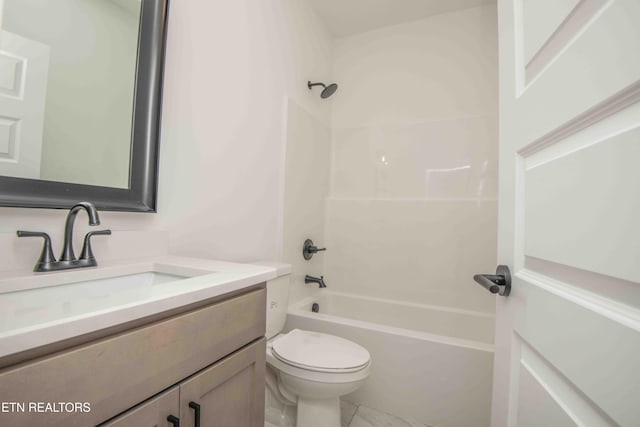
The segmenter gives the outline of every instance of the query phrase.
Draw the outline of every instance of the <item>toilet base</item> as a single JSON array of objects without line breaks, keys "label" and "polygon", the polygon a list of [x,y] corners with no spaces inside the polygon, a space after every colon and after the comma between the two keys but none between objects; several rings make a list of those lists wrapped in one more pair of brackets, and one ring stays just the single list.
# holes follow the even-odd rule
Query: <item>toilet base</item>
[{"label": "toilet base", "polygon": [[297,427],[341,427],[340,416],[340,403],[338,397],[322,399],[314,399],[299,397],[297,404]]}]

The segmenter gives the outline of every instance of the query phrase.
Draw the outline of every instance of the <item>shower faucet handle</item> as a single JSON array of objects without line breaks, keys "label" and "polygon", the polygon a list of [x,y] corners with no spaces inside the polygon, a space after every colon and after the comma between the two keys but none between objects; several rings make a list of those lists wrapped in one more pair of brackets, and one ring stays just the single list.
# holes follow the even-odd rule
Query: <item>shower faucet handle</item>
[{"label": "shower faucet handle", "polygon": [[318,252],[325,251],[326,251],[326,248],[318,248],[318,247],[314,245],[313,241],[310,239],[306,239],[303,245],[303,249],[302,253],[305,260],[309,260],[314,256],[312,255]]}]

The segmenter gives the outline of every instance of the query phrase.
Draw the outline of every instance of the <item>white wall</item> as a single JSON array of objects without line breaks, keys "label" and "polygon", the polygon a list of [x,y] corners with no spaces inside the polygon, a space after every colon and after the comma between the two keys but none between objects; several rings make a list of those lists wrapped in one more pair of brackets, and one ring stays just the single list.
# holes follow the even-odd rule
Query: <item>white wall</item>
[{"label": "white wall", "polygon": [[[172,1],[170,7],[160,164],[159,214],[102,213],[103,225],[115,231],[167,230],[169,237],[169,251],[175,254],[243,261],[282,257],[284,157],[283,97],[292,98],[312,116],[325,123],[329,122],[329,105],[307,89],[306,80],[328,80],[331,72],[331,38],[308,5],[298,0],[212,2],[201,1]],[[46,230],[58,236],[64,225],[65,211],[9,208],[0,208],[0,241],[16,244],[15,229]],[[34,239],[29,245],[30,250],[21,252],[35,263],[41,247],[41,243]],[[82,233],[85,221],[83,213],[78,219],[78,234]],[[60,250],[61,240],[56,236],[56,253]],[[13,268],[0,261],[0,268]],[[101,250],[96,246],[96,255],[100,260]]]},{"label": "white wall", "polygon": [[497,25],[495,5],[487,5],[335,40],[333,78],[341,85],[332,105],[333,142],[331,191],[326,203],[326,230],[328,251],[325,266],[327,280],[335,290],[388,298],[490,312],[494,309],[494,298],[470,279],[474,273],[494,271],[496,262],[497,184]]},{"label": "white wall", "polygon": [[163,148],[161,160],[160,209],[169,227],[172,253],[244,261],[262,258],[280,258],[282,251],[282,197],[284,133],[282,99],[286,95],[312,114],[328,123],[330,106],[306,88],[307,79],[326,79],[330,74],[331,38],[305,1],[294,0],[248,1],[227,2],[192,1],[172,3],[169,36],[169,62],[167,66],[163,124]]}]

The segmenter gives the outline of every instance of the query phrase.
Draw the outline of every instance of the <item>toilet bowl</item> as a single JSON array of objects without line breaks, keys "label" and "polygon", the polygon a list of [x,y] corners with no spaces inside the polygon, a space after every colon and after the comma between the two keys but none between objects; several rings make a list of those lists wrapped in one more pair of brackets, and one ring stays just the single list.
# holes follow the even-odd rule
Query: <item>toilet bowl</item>
[{"label": "toilet bowl", "polygon": [[277,374],[279,392],[289,400],[296,404],[297,427],[340,427],[340,408],[339,397],[354,391],[365,381],[369,374],[371,364],[369,352],[359,345],[343,338],[321,333],[296,329],[284,335],[278,335],[267,343],[267,363]]},{"label": "toilet bowl", "polygon": [[[262,262],[259,264],[277,267],[278,277],[267,282],[267,314],[266,331],[267,343],[266,408],[267,422],[282,427],[340,427],[340,406],[339,397],[356,390],[368,377],[371,367],[370,353],[363,347],[344,338],[327,334],[296,329],[286,333],[281,333],[285,329],[290,283],[291,266],[279,263]],[[295,405],[295,418],[291,412]]]}]

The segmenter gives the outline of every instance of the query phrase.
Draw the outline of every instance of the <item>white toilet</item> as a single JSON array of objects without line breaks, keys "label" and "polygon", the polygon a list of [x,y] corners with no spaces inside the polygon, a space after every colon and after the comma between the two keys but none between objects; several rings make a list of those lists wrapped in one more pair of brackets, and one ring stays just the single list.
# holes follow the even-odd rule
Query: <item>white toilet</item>
[{"label": "white toilet", "polygon": [[348,340],[332,335],[296,329],[281,335],[286,319],[289,289],[289,274],[267,282],[267,391],[282,404],[296,406],[297,427],[340,427],[340,406],[339,397],[356,390],[369,376],[371,362],[369,352],[361,346]]}]

